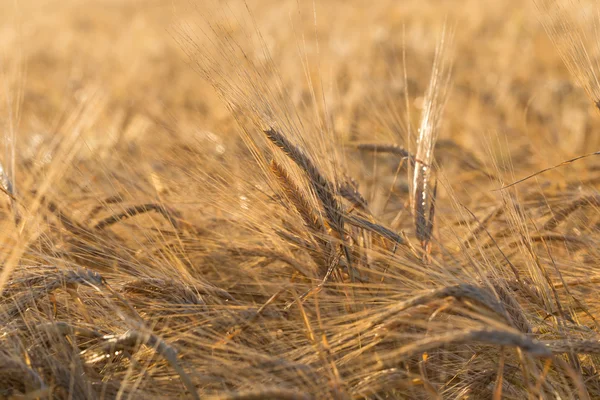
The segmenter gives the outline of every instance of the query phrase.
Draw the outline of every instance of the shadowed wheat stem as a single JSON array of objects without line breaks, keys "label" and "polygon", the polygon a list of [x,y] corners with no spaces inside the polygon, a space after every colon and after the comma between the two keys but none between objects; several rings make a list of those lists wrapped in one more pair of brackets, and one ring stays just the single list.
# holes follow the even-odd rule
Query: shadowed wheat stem
[{"label": "shadowed wheat stem", "polygon": [[251,391],[219,395],[217,396],[207,397],[211,400],[284,400],[310,400],[314,398],[310,395],[293,390],[278,388],[266,388]]},{"label": "shadowed wheat stem", "polygon": [[[166,360],[177,373],[185,386],[188,390],[191,397],[196,400],[201,399],[198,394],[196,388],[191,381],[188,375],[181,366],[177,358],[177,351],[157,336],[153,334],[134,330],[130,330],[120,335],[110,335],[102,337],[107,341],[101,348],[101,352],[105,354],[112,354],[118,350],[123,350],[131,353],[137,351],[141,345],[145,345],[153,349]],[[82,354],[88,353],[85,349]]]}]

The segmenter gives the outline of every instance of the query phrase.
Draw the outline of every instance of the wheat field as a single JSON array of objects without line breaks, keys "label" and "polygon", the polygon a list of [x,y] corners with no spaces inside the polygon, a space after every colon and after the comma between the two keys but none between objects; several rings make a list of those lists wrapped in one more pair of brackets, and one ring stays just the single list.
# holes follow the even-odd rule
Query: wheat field
[{"label": "wheat field", "polygon": [[386,0],[206,0],[23,0],[0,2],[0,214],[0,399],[600,399],[600,163],[600,6],[592,0],[495,0]]}]

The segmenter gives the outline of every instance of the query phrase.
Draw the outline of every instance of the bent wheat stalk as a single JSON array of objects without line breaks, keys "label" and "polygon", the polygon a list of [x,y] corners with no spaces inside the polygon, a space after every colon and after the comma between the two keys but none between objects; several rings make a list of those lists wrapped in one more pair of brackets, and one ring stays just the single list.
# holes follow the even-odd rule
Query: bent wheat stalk
[{"label": "bent wheat stalk", "polygon": [[508,313],[502,304],[496,300],[493,294],[487,290],[478,286],[467,284],[458,284],[456,285],[431,290],[387,307],[371,319],[363,321],[357,329],[351,332],[345,332],[338,337],[339,341],[337,345],[353,340],[358,336],[369,331],[382,328],[394,317],[407,309],[430,303],[434,301],[450,297],[460,300],[468,300],[484,306],[510,323],[510,318]]},{"label": "bent wheat stalk", "polygon": [[486,307],[497,314],[506,318],[507,314],[503,305],[495,299],[493,295],[489,291],[477,286],[468,284],[459,284],[456,285],[435,289],[401,302],[391,306],[368,325],[373,326],[386,322],[390,318],[406,309],[429,303],[433,301],[448,297],[452,297],[459,300],[466,299],[473,301]]},{"label": "bent wheat stalk", "polygon": [[449,345],[464,344],[471,344],[476,343],[510,347],[517,347],[529,354],[536,357],[548,358],[552,356],[552,351],[542,343],[530,338],[523,334],[506,331],[485,328],[481,329],[467,330],[436,335],[418,340],[400,348],[393,356],[398,356],[403,358],[407,358],[439,348]]},{"label": "bent wheat stalk", "polygon": [[93,229],[96,230],[103,230],[109,226],[131,217],[151,211],[154,211],[162,215],[174,228],[178,229],[179,225],[173,211],[168,209],[164,206],[152,203],[143,204],[130,207],[121,212],[106,218],[96,224]]}]

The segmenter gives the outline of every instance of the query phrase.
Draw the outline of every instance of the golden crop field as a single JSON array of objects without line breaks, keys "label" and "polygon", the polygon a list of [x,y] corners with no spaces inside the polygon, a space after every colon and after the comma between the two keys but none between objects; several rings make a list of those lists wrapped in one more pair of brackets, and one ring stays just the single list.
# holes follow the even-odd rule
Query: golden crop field
[{"label": "golden crop field", "polygon": [[573,0],[378,0],[85,0],[4,0],[0,6],[0,399],[600,399],[600,162],[600,7],[595,1]]}]

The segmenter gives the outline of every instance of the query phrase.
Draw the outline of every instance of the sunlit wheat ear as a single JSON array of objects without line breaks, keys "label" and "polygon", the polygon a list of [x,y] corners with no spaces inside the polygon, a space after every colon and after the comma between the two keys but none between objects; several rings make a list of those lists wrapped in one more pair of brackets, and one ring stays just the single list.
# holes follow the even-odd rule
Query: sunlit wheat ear
[{"label": "sunlit wheat ear", "polygon": [[287,198],[293,205],[300,215],[306,227],[315,233],[325,233],[325,228],[320,217],[304,194],[285,169],[285,168],[274,160],[272,160],[270,166],[271,170],[282,188]]},{"label": "sunlit wheat ear", "polygon": [[304,152],[298,147],[294,145],[281,133],[273,129],[264,130],[266,136],[306,173],[311,185],[323,207],[329,223],[335,231],[343,238],[343,232],[344,224],[342,215],[342,208],[335,194],[335,186],[328,180],[324,177],[316,166]]},{"label": "sunlit wheat ear", "polygon": [[564,161],[551,167],[545,168],[520,179],[509,184],[507,184],[498,189],[494,189],[494,191],[500,191],[519,184],[541,174],[575,162],[586,158],[596,156],[600,156],[600,151],[595,151],[597,152],[590,153],[572,158]]},{"label": "sunlit wheat ear", "polygon": [[[270,141],[279,148],[295,163],[302,169],[307,176],[312,187],[324,210],[328,222],[332,229],[338,236],[342,243],[344,254],[348,264],[348,268],[352,270],[352,262],[349,248],[346,242],[345,237],[343,210],[341,205],[337,197],[336,186],[327,179],[319,170],[309,157],[305,154],[303,150],[291,143],[283,134],[272,128],[263,131]],[[351,272],[350,276],[355,276]]]},{"label": "sunlit wheat ear", "polygon": [[557,49],[565,65],[596,106],[600,111],[600,42],[597,38],[600,34],[600,9],[597,2],[583,2],[579,0],[533,0],[540,13],[541,21],[547,33]]},{"label": "sunlit wheat ear", "polygon": [[447,49],[451,38],[445,26],[436,49],[430,82],[426,93],[424,107],[420,123],[412,186],[412,193],[413,211],[415,220],[416,236],[424,248],[428,247],[433,227],[433,194],[429,189],[434,157],[434,149],[449,87],[451,71],[451,62]]},{"label": "sunlit wheat ear", "polygon": [[307,240],[316,242],[316,245],[312,246],[311,254],[323,274],[326,272],[325,267],[328,250],[331,245],[326,239],[327,235],[327,230],[319,214],[319,210],[316,210],[302,191],[296,184],[283,166],[272,160],[270,166],[273,173],[287,197],[301,217],[308,231],[310,236]]}]

